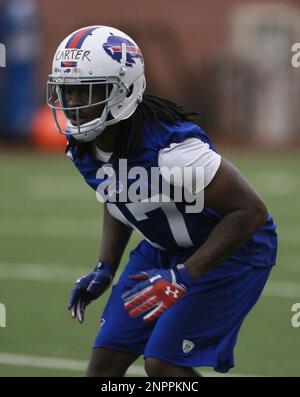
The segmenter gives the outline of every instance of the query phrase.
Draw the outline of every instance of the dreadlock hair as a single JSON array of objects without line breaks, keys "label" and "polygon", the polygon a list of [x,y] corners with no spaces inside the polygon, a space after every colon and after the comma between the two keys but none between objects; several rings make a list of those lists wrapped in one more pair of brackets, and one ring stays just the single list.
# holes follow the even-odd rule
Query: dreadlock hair
[{"label": "dreadlock hair", "polygon": [[[147,94],[144,94],[143,101],[138,106],[136,110],[131,117],[118,123],[122,132],[115,145],[114,152],[118,158],[128,158],[133,152],[137,150],[143,140],[144,121],[156,124],[162,128],[165,129],[163,122],[171,125],[175,125],[181,121],[194,121],[194,116],[198,116],[198,112],[187,111],[181,106],[168,100],[155,96]],[[77,141],[71,136],[66,148],[66,152],[72,147],[76,147],[76,155],[81,159],[86,152],[92,153],[92,142],[81,142]]]}]

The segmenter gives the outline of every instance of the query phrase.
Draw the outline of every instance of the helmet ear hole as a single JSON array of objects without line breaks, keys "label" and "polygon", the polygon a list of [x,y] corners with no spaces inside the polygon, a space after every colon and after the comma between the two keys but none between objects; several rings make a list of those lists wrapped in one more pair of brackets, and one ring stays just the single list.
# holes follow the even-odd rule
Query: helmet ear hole
[{"label": "helmet ear hole", "polygon": [[114,119],[114,118],[110,110],[109,111],[107,117],[107,121],[110,121]]},{"label": "helmet ear hole", "polygon": [[128,92],[126,96],[128,98],[132,95],[134,86],[133,85],[132,83],[128,90]]},{"label": "helmet ear hole", "polygon": [[107,87],[107,96],[109,97],[110,96],[113,89],[113,84],[108,84],[106,85]]}]

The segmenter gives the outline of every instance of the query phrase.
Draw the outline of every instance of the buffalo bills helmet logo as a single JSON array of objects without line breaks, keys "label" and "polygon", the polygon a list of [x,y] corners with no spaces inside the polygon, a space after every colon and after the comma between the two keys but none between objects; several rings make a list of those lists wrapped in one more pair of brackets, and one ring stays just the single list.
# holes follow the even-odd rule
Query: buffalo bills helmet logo
[{"label": "buffalo bills helmet logo", "polygon": [[132,67],[136,63],[134,59],[139,59],[143,64],[143,57],[141,52],[139,48],[132,42],[124,38],[117,36],[112,35],[108,37],[107,42],[103,44],[103,47],[106,52],[112,59],[117,61],[117,62],[121,63],[122,57],[122,44],[124,43],[126,46],[126,62],[125,66]]}]

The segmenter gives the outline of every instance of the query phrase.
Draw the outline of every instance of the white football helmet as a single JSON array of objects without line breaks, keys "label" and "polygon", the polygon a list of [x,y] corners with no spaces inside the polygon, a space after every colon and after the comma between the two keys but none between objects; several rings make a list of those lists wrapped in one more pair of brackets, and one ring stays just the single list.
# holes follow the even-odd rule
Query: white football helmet
[{"label": "white football helmet", "polygon": [[[105,26],[91,26],[77,30],[64,39],[58,48],[53,59],[52,74],[48,76],[47,91],[47,102],[53,113],[57,129],[62,134],[73,137],[77,140],[87,142],[93,140],[102,133],[107,126],[128,118],[133,114],[142,99],[146,84],[144,72],[144,62],[142,54],[138,46],[129,36],[117,29]],[[71,85],[84,85],[86,91],[88,87],[88,103],[78,106],[70,106],[64,91]],[[98,106],[101,110],[99,116],[93,120],[80,125],[80,109]],[[105,85],[106,96],[100,101],[93,101],[93,90],[98,85]],[[67,128],[65,132],[58,120],[57,110],[62,110],[67,118]],[[70,110],[78,122],[72,124],[70,117]]]}]

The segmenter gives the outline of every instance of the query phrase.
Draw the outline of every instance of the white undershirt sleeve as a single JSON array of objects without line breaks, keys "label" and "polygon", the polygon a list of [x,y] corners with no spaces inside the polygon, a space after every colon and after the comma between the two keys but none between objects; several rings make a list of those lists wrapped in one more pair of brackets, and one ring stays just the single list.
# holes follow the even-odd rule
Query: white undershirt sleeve
[{"label": "white undershirt sleeve", "polygon": [[184,175],[190,176],[182,179],[183,186],[196,193],[208,186],[214,177],[221,163],[221,156],[208,147],[210,146],[197,138],[188,138],[179,143],[173,143],[166,148],[159,151],[158,162],[162,176],[170,183],[175,184],[167,169],[171,169],[174,167],[178,167],[182,170],[186,167],[192,168],[192,172],[188,172]]}]

